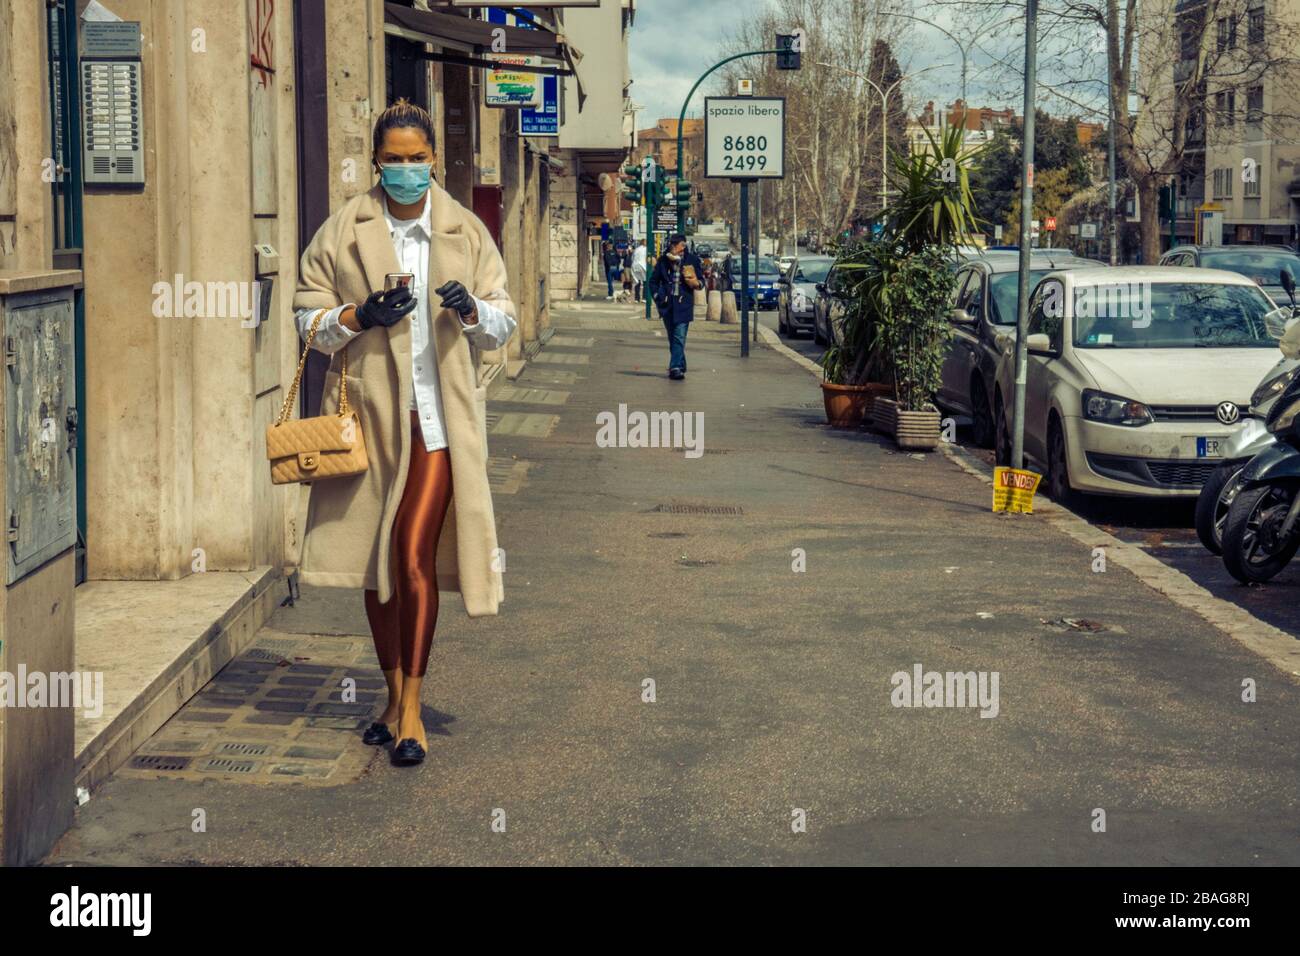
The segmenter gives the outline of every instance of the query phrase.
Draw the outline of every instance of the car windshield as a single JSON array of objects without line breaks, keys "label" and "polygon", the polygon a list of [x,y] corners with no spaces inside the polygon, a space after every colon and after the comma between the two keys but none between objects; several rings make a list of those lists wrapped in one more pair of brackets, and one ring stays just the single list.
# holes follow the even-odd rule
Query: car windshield
[{"label": "car windshield", "polygon": [[1117,283],[1077,286],[1074,298],[1074,345],[1081,348],[1195,348],[1277,347],[1276,339],[1271,335],[1265,317],[1273,308],[1258,287],[1207,283]]},{"label": "car windshield", "polygon": [[795,278],[797,282],[816,283],[825,281],[827,275],[834,262],[831,258],[826,260],[806,260],[800,261],[797,274]]},{"label": "car windshield", "polygon": [[1287,269],[1295,280],[1300,284],[1300,258],[1293,254],[1279,251],[1247,250],[1218,250],[1211,252],[1202,252],[1200,261],[1203,267],[1228,270],[1243,275],[1264,286],[1276,287],[1281,284],[1280,273],[1283,268]]},{"label": "car windshield", "polygon": [[[998,325],[1015,325],[1017,320],[1018,298],[1018,272],[1011,271],[992,275],[990,280],[992,309],[991,321]],[[1039,281],[1053,270],[1030,270],[1028,284],[1031,291]]]},{"label": "car windshield", "polygon": [[[749,271],[751,276],[757,275],[764,276],[776,276],[780,274],[779,269],[775,263],[769,260],[763,260],[756,262],[751,258],[749,265]],[[741,264],[738,259],[733,265],[732,271],[739,277],[741,269]]]}]

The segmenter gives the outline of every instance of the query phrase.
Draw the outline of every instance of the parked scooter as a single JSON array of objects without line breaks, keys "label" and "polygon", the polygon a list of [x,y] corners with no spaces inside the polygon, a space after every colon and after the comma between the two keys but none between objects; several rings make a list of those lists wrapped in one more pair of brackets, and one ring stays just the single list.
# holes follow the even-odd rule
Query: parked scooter
[{"label": "parked scooter", "polygon": [[[1265,425],[1265,420],[1270,410],[1300,370],[1300,323],[1286,323],[1279,319],[1276,328],[1270,322],[1270,330],[1280,338],[1279,347],[1284,356],[1264,379],[1252,395],[1247,417],[1240,430],[1227,440],[1223,448],[1224,460],[1208,478],[1199,495],[1195,511],[1195,527],[1201,543],[1214,554],[1222,554],[1222,537],[1229,510],[1239,488],[1238,480],[1247,463],[1257,454],[1277,442]],[[1282,269],[1282,284],[1291,298],[1290,317],[1296,318],[1295,284],[1288,270]]]},{"label": "parked scooter", "polygon": [[1241,429],[1224,442],[1222,447],[1224,459],[1211,474],[1202,488],[1197,500],[1195,511],[1195,527],[1201,543],[1215,555],[1222,554],[1222,534],[1229,510],[1239,488],[1238,478],[1253,457],[1276,442],[1275,437],[1266,429],[1265,418],[1278,398],[1300,371],[1300,352],[1294,357],[1283,357],[1252,394],[1248,417],[1244,418]]},{"label": "parked scooter", "polygon": [[[1267,581],[1286,567],[1300,545],[1300,375],[1295,370],[1273,377],[1266,385],[1277,386],[1263,423],[1274,442],[1254,456],[1237,476],[1222,527],[1222,553],[1226,569],[1243,584]],[[1290,360],[1300,354],[1300,323],[1295,323],[1283,337],[1280,346]],[[1285,269],[1281,277],[1295,313],[1295,281]]]}]

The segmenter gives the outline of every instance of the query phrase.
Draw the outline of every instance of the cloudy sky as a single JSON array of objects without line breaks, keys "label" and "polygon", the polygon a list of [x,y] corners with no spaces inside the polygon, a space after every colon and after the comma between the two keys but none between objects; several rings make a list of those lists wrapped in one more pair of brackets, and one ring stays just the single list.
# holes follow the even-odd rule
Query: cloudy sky
[{"label": "cloudy sky", "polygon": [[[630,45],[633,101],[645,108],[638,118],[638,128],[651,128],[658,118],[676,117],[692,84],[706,68],[721,59],[723,43],[746,17],[754,17],[766,4],[766,0],[639,0]],[[959,55],[952,40],[933,28],[916,23],[901,49],[895,51],[906,73],[937,65],[952,64],[950,69],[934,69],[907,83],[909,109],[919,109],[929,98],[945,104],[959,97]],[[969,97],[974,106],[1015,107],[1019,113],[1021,104],[1017,95],[1008,96],[1007,72],[988,68],[990,58],[978,49],[971,51],[968,83]],[[1024,43],[1017,28],[994,32],[986,46],[998,53]],[[701,116],[702,93],[698,91],[688,116]],[[937,19],[953,32],[959,31],[941,13]],[[914,7],[921,13],[919,0]]]}]

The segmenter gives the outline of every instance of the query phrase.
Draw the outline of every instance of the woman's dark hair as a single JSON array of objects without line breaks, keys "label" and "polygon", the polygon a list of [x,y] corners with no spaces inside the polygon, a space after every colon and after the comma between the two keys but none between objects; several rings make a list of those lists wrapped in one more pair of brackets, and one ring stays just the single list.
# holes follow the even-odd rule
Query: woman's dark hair
[{"label": "woman's dark hair", "polygon": [[386,132],[391,129],[402,128],[416,128],[422,131],[432,147],[436,147],[433,121],[431,115],[421,107],[401,98],[385,109],[377,118],[373,132],[372,155],[377,155],[382,145]]}]

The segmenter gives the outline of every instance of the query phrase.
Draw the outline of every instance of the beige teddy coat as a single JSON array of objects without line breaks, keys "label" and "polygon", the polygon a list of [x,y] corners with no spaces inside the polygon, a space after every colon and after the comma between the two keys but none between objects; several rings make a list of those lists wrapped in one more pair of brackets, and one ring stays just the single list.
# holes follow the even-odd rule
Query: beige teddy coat
[{"label": "beige teddy coat", "polygon": [[[358,411],[370,466],[363,475],[312,482],[299,575],[304,583],[329,587],[377,589],[381,601],[388,602],[394,591],[392,528],[407,474],[412,440],[409,410],[413,388],[410,321],[401,321],[391,327],[368,329],[347,344],[349,403]],[[471,346],[454,311],[435,307],[432,322],[452,472],[453,494],[438,546],[436,564],[439,591],[459,591],[470,617],[495,615],[504,595],[487,467],[485,389],[478,384],[478,350]],[[322,225],[301,257],[299,284],[293,302],[294,311],[363,302],[372,291],[383,289],[387,273],[401,272],[382,207],[384,192],[377,186],[347,202]],[[513,315],[503,260],[482,222],[434,182],[429,191],[432,233],[428,290],[458,279],[475,296]],[[338,411],[341,351],[334,353],[325,381],[321,414]]]}]

